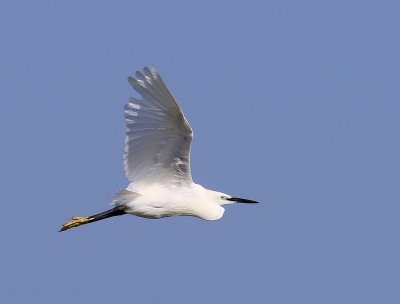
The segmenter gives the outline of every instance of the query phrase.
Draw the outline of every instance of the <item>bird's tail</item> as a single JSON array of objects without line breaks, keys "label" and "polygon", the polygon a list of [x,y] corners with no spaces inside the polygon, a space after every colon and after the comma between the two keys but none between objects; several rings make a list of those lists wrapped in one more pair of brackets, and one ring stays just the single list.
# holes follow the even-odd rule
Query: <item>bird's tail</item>
[{"label": "bird's tail", "polygon": [[127,189],[121,189],[115,194],[112,200],[112,204],[115,206],[120,206],[129,203],[133,201],[140,196],[142,195],[138,193],[131,191]]}]

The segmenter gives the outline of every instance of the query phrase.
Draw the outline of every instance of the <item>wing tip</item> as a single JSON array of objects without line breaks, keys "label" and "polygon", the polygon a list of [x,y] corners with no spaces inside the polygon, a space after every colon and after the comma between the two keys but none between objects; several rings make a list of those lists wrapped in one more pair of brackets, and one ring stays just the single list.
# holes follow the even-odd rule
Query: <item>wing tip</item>
[{"label": "wing tip", "polygon": [[158,69],[153,65],[149,65],[151,66],[145,66],[142,71],[136,71],[136,75],[140,74],[138,75],[141,77],[156,78],[160,77],[160,76]]},{"label": "wing tip", "polygon": [[128,81],[130,84],[135,90],[140,92],[141,88],[143,88],[145,87],[144,82],[143,80],[135,78],[136,77],[130,76],[128,77]]},{"label": "wing tip", "polygon": [[136,85],[138,84],[143,86],[144,83],[149,82],[150,82],[151,79],[155,79],[160,78],[160,74],[155,66],[151,65],[152,66],[145,66],[142,71],[136,71],[133,76],[128,76],[127,81],[132,85]]}]

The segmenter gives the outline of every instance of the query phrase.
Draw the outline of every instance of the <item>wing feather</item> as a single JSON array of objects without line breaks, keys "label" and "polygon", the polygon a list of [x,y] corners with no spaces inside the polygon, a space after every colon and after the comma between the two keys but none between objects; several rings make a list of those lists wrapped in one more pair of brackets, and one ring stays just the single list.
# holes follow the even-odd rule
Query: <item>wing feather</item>
[{"label": "wing feather", "polygon": [[142,183],[157,183],[165,185],[188,185],[192,183],[190,168],[190,151],[193,131],[174,98],[162,80],[157,70],[153,67],[145,67],[143,73],[136,72],[135,77],[129,77],[128,81],[137,92],[142,96],[142,100],[131,97],[125,107],[126,132],[124,162],[126,174],[133,188]]}]

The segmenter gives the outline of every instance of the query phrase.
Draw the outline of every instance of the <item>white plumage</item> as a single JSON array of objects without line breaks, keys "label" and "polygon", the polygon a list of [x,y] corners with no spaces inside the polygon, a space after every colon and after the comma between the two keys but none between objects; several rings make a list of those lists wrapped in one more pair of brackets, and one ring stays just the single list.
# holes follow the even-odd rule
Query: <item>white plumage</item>
[{"label": "white plumage", "polygon": [[193,182],[190,167],[190,152],[193,132],[191,127],[174,98],[162,80],[157,70],[153,67],[145,67],[142,73],[137,71],[135,77],[129,77],[128,81],[142,97],[142,99],[131,98],[125,108],[126,133],[124,161],[125,172],[130,182],[127,188],[120,191],[113,198],[114,208],[89,217],[75,217],[69,222],[63,225],[61,231],[81,225],[118,215],[131,214],[147,218],[158,218],[177,215],[195,216],[207,220],[216,220],[222,217],[224,210],[223,205],[236,202],[247,203],[258,203],[255,201],[233,197],[224,193],[206,189],[200,185]]},{"label": "white plumage", "polygon": [[129,188],[133,190],[143,184],[159,183],[164,185],[189,186],[192,182],[190,167],[190,150],[192,138],[192,130],[175,100],[161,79],[159,74],[155,68],[144,68],[144,74],[136,71],[136,79],[130,76],[128,79],[133,88],[142,95],[143,101],[132,97],[125,107],[125,119],[127,127],[125,145],[125,155],[124,159],[126,175],[131,183]]}]

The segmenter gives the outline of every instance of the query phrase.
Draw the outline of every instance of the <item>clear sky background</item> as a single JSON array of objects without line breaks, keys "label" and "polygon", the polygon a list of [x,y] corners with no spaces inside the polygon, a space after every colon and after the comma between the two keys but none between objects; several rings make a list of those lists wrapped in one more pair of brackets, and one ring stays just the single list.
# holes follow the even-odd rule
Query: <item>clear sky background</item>
[{"label": "clear sky background", "polygon": [[[128,1],[4,1],[0,5],[0,103],[1,168],[0,241],[0,303],[230,303],[400,303],[400,226],[399,222],[400,132],[400,22],[398,1]],[[260,201],[258,205],[229,205],[222,220],[210,223],[193,217],[150,220],[129,216],[114,218],[58,234],[59,226],[74,215],[89,215],[108,209],[113,193],[127,185],[122,162],[124,134],[123,107],[130,96],[138,96],[127,82],[127,76],[146,65],[155,65],[180,103],[195,132],[192,153],[193,180],[209,188]]]}]

